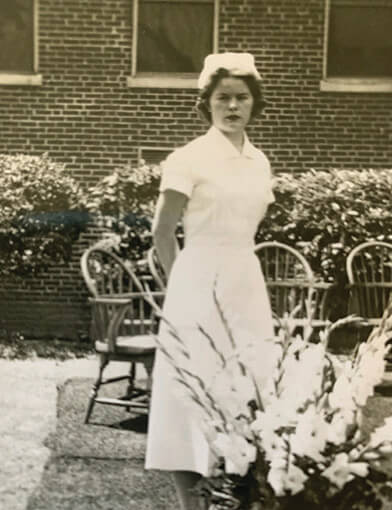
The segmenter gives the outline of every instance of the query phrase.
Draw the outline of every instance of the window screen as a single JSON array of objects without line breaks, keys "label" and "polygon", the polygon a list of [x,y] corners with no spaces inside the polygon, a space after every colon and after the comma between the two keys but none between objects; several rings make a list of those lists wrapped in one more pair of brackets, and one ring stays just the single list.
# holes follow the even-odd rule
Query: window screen
[{"label": "window screen", "polygon": [[167,73],[196,73],[200,71],[205,56],[212,52],[213,40],[214,2],[210,1],[190,1],[160,0],[139,0],[138,34],[137,53],[137,72]]},{"label": "window screen", "polygon": [[30,73],[34,71],[34,0],[0,0],[0,72],[19,72]]},{"label": "window screen", "polygon": [[392,77],[392,0],[386,1],[373,0],[369,1],[359,0],[353,1],[331,0],[329,31],[327,76],[358,77]]}]

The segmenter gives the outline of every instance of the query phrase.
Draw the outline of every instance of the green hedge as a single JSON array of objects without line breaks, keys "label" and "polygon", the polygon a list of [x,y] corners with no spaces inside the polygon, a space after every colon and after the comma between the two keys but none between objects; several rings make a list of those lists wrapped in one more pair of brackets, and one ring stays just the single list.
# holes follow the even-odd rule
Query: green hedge
[{"label": "green hedge", "polygon": [[63,165],[52,161],[48,156],[8,155],[0,155],[0,275],[9,274],[23,276],[27,274],[34,274],[57,262],[64,262],[70,259],[73,242],[78,238],[81,231],[86,227],[88,216],[83,207],[85,199],[80,186],[67,174]]}]

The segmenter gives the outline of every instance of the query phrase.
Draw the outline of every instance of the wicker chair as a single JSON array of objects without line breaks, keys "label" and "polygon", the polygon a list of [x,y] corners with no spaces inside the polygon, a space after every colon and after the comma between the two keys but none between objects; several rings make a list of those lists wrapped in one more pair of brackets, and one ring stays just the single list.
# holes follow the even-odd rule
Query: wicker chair
[{"label": "wicker chair", "polygon": [[[322,282],[316,282],[313,271],[304,256],[295,249],[283,243],[272,241],[256,244],[255,252],[259,260],[269,294],[272,310],[278,322],[284,315],[291,312],[299,306],[295,315],[295,321],[300,327],[305,325],[311,316],[312,327],[319,328],[325,325],[327,320],[326,305],[327,296],[330,285]],[[310,309],[306,307],[310,304]]]},{"label": "wicker chair", "polygon": [[[95,403],[123,406],[128,410],[147,414],[149,406],[149,383],[142,387],[136,386],[136,364],[143,364],[149,377],[151,373],[155,350],[155,342],[154,335],[157,325],[154,308],[146,299],[146,294],[142,285],[130,267],[116,255],[104,249],[92,247],[85,251],[81,258],[81,267],[83,278],[92,296],[89,300],[92,306],[92,321],[91,334],[95,343],[95,348],[99,358],[98,376],[92,388],[84,423],[88,423]],[[97,396],[101,386],[127,379],[128,384],[125,395],[120,398],[106,398]],[[130,367],[128,374],[104,379],[103,374],[105,369],[111,361],[126,362]]]},{"label": "wicker chair", "polygon": [[349,312],[354,313],[364,318],[369,325],[379,325],[383,313],[389,301],[392,288],[392,244],[379,241],[371,241],[362,243],[354,248],[349,254],[346,261],[346,269],[350,292],[349,305]]}]

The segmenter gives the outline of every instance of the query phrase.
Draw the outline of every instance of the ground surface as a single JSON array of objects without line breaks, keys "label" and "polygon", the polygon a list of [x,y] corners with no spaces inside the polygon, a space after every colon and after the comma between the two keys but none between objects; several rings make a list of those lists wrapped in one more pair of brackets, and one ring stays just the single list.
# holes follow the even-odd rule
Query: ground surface
[{"label": "ground surface", "polygon": [[[102,429],[93,424],[85,427],[82,421],[86,396],[91,380],[97,374],[95,357],[68,347],[56,356],[62,360],[37,357],[37,350],[30,345],[29,359],[20,360],[11,347],[6,351],[8,359],[0,359],[0,458],[0,510],[117,510],[175,510],[173,495],[169,480],[144,473],[142,465],[143,447],[139,436],[133,443],[129,442],[126,430]],[[367,427],[380,422],[384,416],[392,415],[392,398],[380,396],[373,400],[366,413]],[[105,426],[106,415],[100,411],[95,418]],[[112,364],[110,371],[118,373],[122,364]],[[388,466],[392,475],[392,462]]]}]

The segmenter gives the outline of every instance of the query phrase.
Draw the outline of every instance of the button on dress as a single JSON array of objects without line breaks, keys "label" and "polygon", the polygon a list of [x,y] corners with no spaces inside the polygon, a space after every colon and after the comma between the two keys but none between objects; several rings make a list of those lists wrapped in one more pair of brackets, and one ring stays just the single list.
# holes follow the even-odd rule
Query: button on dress
[{"label": "button on dress", "polygon": [[[222,352],[229,352],[228,338],[214,301],[214,290],[221,308],[234,332],[243,331],[248,343],[250,337],[255,345],[262,339],[273,338],[272,314],[260,265],[254,253],[254,235],[270,203],[274,200],[269,159],[246,139],[241,154],[217,128],[211,127],[207,133],[169,155],[163,164],[160,191],[171,189],[181,192],[189,198],[183,217],[185,243],[174,262],[168,283],[163,313],[168,322],[175,327],[197,361],[202,376],[207,385],[218,369],[207,344],[200,336],[198,326],[202,326],[214,340]],[[209,448],[201,428],[179,394],[173,370],[163,353],[159,349],[155,360],[146,457],[146,469],[194,471],[208,477],[215,459]],[[163,345],[173,341],[166,324],[162,321],[158,338]],[[255,360],[256,370],[263,371],[263,358]]]}]

